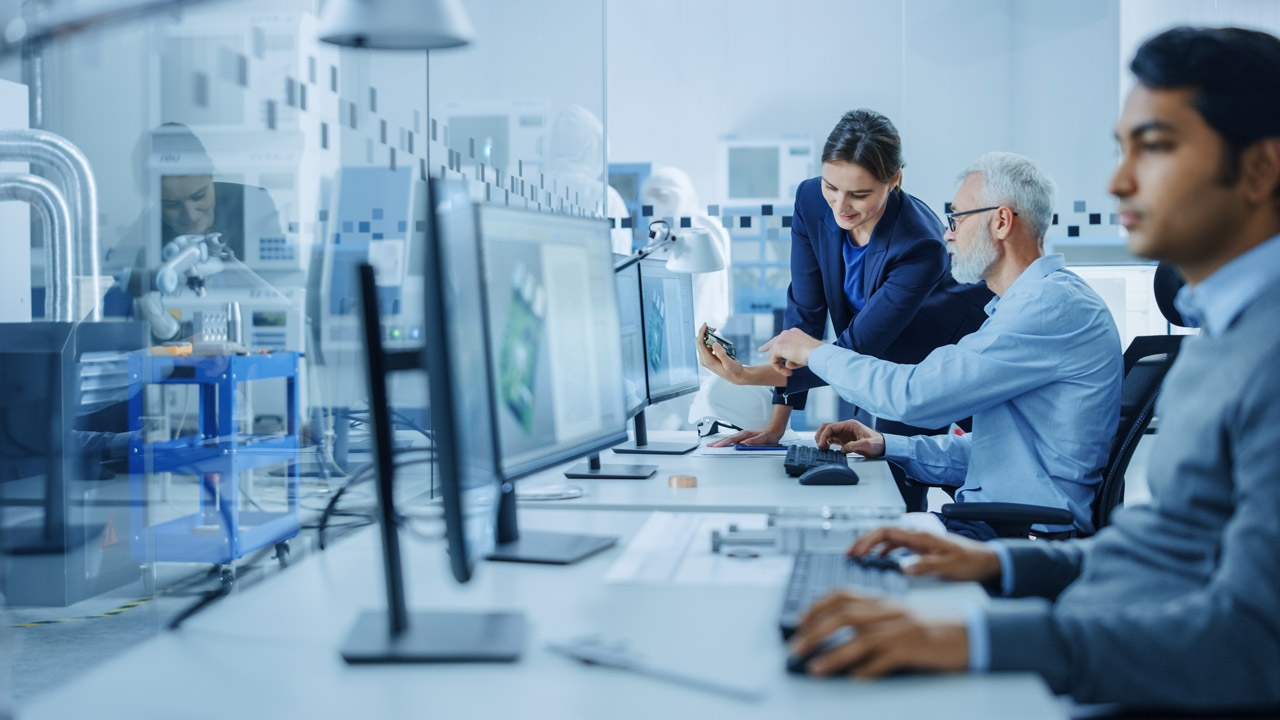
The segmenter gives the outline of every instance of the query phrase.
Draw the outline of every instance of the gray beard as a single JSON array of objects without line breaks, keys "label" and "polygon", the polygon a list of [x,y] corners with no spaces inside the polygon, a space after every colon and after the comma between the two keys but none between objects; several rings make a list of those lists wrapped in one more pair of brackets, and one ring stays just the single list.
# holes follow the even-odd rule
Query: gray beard
[{"label": "gray beard", "polygon": [[981,282],[990,268],[999,258],[999,253],[993,242],[989,228],[984,226],[975,237],[969,252],[962,254],[957,250],[952,260],[951,273],[956,282],[963,284],[975,284]]}]

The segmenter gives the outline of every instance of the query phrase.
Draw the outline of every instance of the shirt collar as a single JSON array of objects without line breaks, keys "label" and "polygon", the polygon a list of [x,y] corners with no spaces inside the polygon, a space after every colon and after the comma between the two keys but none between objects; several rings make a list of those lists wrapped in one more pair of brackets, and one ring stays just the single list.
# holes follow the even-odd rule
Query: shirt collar
[{"label": "shirt collar", "polygon": [[[1028,266],[1015,280],[1005,292],[1004,297],[1008,295],[1021,285],[1033,283],[1046,277],[1050,274],[1065,268],[1065,257],[1061,252],[1040,257]],[[996,296],[986,304],[985,310],[988,316],[994,313],[1002,296]]]},{"label": "shirt collar", "polygon": [[1253,300],[1280,277],[1280,234],[1267,240],[1227,263],[1195,286],[1185,285],[1176,296],[1175,305],[1184,318],[1211,335],[1219,335],[1227,330]]}]

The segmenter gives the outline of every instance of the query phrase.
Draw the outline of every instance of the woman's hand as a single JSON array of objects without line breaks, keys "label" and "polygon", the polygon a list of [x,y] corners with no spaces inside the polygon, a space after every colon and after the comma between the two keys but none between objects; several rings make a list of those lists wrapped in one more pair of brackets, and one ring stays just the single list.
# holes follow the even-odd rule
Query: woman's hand
[{"label": "woman's hand", "polygon": [[695,346],[700,364],[722,378],[732,383],[742,385],[747,373],[746,368],[735,359],[729,357],[728,353],[720,343],[713,342],[712,347],[708,348],[705,343],[707,328],[705,322],[698,330],[695,340]]},{"label": "woman's hand", "polygon": [[762,429],[746,430],[708,444],[707,447],[722,447],[736,445],[758,446],[763,445],[778,445],[786,429],[785,424],[780,429],[770,426]]},{"label": "woman's hand", "polygon": [[855,420],[848,420],[839,422],[823,423],[815,435],[816,447],[825,448],[832,444],[840,445],[843,452],[855,452],[869,459],[876,459],[882,457],[885,451],[884,435]]}]

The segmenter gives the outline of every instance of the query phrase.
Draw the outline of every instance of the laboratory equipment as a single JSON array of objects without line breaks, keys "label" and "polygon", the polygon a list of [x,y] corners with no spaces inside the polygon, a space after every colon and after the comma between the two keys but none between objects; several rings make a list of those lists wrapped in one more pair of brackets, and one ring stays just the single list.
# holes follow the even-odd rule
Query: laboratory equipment
[{"label": "laboratory equipment", "polygon": [[130,518],[127,511],[108,498],[125,496],[128,480],[115,474],[126,472],[129,440],[128,421],[123,410],[128,394],[127,354],[149,344],[144,324],[133,322],[104,323],[26,322],[0,325],[0,431],[0,559],[7,602],[17,605],[66,606],[137,579],[137,565],[129,555]]},{"label": "laboratory equipment", "polygon": [[727,135],[719,138],[717,160],[721,188],[725,203],[748,205],[791,201],[795,196],[800,183],[816,173],[814,143],[807,135],[786,135],[774,137],[742,137]]}]

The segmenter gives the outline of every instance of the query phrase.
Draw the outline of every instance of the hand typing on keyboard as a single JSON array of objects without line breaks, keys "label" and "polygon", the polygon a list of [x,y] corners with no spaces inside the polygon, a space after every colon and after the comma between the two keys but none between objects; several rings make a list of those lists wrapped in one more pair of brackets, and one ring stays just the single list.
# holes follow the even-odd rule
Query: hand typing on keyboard
[{"label": "hand typing on keyboard", "polygon": [[881,458],[885,451],[884,435],[855,420],[845,421],[822,424],[815,435],[816,444],[820,449],[832,445],[839,445],[844,452],[855,452],[869,459]]},{"label": "hand typing on keyboard", "polygon": [[[789,645],[793,658],[808,658],[805,668],[808,674],[821,677],[844,673],[860,678],[874,678],[901,671],[922,670],[937,672],[958,672],[967,669],[969,652],[966,628],[962,620],[923,620],[894,601],[837,591],[814,604],[804,616]],[[828,642],[831,635],[843,631],[846,642]]]},{"label": "hand typing on keyboard", "polygon": [[916,561],[902,567],[903,573],[909,575],[936,574],[948,580],[988,582],[1000,578],[1001,568],[998,554],[989,545],[951,534],[943,536],[891,527],[882,527],[870,531],[859,537],[848,551],[848,555],[863,558],[878,557],[898,548],[904,548],[917,556]]}]

